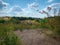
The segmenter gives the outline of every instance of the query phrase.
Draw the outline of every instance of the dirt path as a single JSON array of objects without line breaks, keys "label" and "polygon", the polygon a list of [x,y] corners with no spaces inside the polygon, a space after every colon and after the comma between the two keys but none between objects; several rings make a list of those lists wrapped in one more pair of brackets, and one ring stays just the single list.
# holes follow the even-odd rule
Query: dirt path
[{"label": "dirt path", "polygon": [[25,30],[22,32],[21,33],[19,30],[14,32],[20,39],[21,37],[21,43],[22,41],[23,45],[60,45],[60,43],[56,41],[53,39],[48,38],[43,32],[42,34],[37,30]]}]

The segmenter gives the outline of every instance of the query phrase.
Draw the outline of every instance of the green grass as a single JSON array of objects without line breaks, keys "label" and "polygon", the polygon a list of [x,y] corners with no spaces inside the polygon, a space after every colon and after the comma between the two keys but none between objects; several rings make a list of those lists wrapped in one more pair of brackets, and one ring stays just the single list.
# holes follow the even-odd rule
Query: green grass
[{"label": "green grass", "polygon": [[[29,19],[31,18],[27,19],[23,18],[24,19],[18,18],[13,17],[15,18],[9,18],[9,20],[5,20],[2,18],[0,18],[0,45],[21,45],[21,43],[19,43],[19,40],[17,36],[15,35],[14,35],[13,31],[16,30],[24,31],[22,30],[27,29],[31,29],[44,28],[48,29],[54,33],[54,35],[56,35],[60,36],[60,16],[55,16],[57,17],[52,17],[41,19],[36,20],[38,19]],[[22,23],[22,21],[23,21],[23,22]]]},{"label": "green grass", "polygon": [[14,28],[13,30],[13,27],[10,26],[12,25],[4,24],[0,24],[0,45],[20,45],[19,39],[18,38],[13,32]]}]

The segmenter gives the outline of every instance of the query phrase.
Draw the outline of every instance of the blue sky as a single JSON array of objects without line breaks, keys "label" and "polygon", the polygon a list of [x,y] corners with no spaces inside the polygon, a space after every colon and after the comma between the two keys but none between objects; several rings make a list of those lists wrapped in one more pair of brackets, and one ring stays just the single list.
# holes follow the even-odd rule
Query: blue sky
[{"label": "blue sky", "polygon": [[[47,11],[47,9],[46,8],[50,6],[51,7],[53,8],[56,7],[54,8],[59,7],[60,9],[60,0],[0,0],[0,16],[11,16],[24,17],[31,17],[42,18],[47,17],[47,15],[39,13],[39,12],[40,11],[44,10]],[[51,15],[53,14],[51,13],[50,11]],[[36,10],[40,10],[38,11]]]}]

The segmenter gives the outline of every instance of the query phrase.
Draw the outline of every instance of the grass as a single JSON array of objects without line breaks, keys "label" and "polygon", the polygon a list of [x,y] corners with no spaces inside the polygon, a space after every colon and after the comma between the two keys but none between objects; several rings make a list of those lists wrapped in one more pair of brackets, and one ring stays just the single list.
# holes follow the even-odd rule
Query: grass
[{"label": "grass", "polygon": [[7,24],[8,25],[4,24],[6,25],[2,24],[0,24],[0,45],[20,45],[20,42],[17,41],[19,41],[17,36],[13,33],[13,29],[14,31],[13,27],[9,27],[11,26]]},{"label": "grass", "polygon": [[22,44],[18,42],[20,42],[17,36],[15,35],[14,35],[13,31],[16,30],[24,31],[22,30],[27,29],[32,29],[43,28],[44,29],[45,28],[50,30],[48,31],[52,31],[55,36],[57,35],[60,36],[60,19],[59,21],[60,17],[60,16],[55,16],[57,17],[53,17],[41,19],[35,20],[37,19],[30,19],[29,17],[28,21],[26,18],[20,19],[22,18],[17,18],[13,17],[15,18],[11,17],[13,18],[8,18],[8,20],[1,18],[0,19],[0,45],[20,45]]}]

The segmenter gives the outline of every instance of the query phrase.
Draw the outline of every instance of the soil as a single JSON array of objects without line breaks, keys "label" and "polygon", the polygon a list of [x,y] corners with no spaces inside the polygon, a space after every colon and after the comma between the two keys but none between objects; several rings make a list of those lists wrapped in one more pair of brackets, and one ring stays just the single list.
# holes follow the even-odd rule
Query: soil
[{"label": "soil", "polygon": [[22,33],[20,30],[18,30],[14,31],[15,34],[20,38],[21,38],[22,45],[60,45],[60,42],[57,41],[52,38],[51,38],[47,36],[43,33],[42,34],[41,29],[37,29],[33,30],[34,29],[28,29],[30,30],[25,29],[25,31],[24,29]]}]

